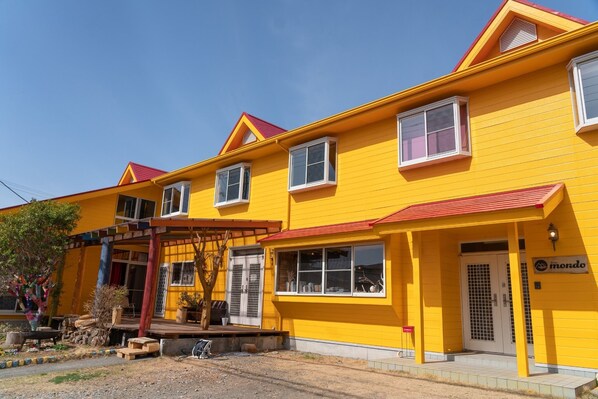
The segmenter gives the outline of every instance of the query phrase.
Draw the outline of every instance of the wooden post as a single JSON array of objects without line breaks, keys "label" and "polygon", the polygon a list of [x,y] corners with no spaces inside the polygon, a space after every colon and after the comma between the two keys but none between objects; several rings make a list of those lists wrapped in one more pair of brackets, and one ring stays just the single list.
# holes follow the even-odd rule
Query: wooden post
[{"label": "wooden post", "polygon": [[82,280],[83,272],[85,261],[85,256],[86,248],[84,244],[80,248],[76,278],[75,283],[73,290],[74,290],[73,295],[73,299],[70,312],[73,314],[77,314],[79,310],[79,306],[82,289]]},{"label": "wooden post", "polygon": [[518,228],[517,223],[509,223],[508,228],[509,269],[510,270],[512,303],[515,334],[515,340],[518,377],[528,377],[529,373],[526,328],[522,282],[521,264],[518,239]]},{"label": "wooden post", "polygon": [[160,244],[159,236],[156,234],[155,229],[152,228],[150,238],[148,258],[146,273],[143,299],[140,319],[138,336],[141,337],[145,336],[146,331],[151,327],[151,319],[152,315],[151,302],[152,288],[158,268],[157,267],[158,259],[157,255]]},{"label": "wooden post", "polygon": [[421,232],[409,232],[408,236],[411,248],[411,255],[413,274],[414,295],[415,305],[415,330],[414,334],[415,338],[415,361],[417,364],[421,364],[425,363],[424,334],[424,317],[423,294],[421,278]]},{"label": "wooden post", "polygon": [[109,280],[111,264],[112,248],[112,244],[107,237],[103,237],[101,241],[102,245],[100,259],[100,263],[98,271],[98,276],[97,280],[96,289],[104,285],[108,284]]}]

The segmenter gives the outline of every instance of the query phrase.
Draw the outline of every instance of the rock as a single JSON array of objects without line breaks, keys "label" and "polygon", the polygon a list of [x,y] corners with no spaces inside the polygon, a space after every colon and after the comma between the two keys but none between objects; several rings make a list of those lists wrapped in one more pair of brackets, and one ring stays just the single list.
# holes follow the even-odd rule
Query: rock
[{"label": "rock", "polygon": [[241,345],[241,350],[242,352],[253,353],[257,353],[257,348],[255,344],[253,344],[245,343]]},{"label": "rock", "polygon": [[22,346],[25,340],[25,339],[24,335],[20,332],[7,332],[4,347],[21,346]]}]

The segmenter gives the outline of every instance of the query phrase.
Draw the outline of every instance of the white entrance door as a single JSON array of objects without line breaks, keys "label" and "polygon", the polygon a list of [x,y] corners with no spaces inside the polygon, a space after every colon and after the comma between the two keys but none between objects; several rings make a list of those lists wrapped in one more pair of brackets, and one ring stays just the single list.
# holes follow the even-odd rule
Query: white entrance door
[{"label": "white entrance door", "polygon": [[[509,354],[515,354],[515,340],[510,276],[508,258],[506,254],[463,255],[461,264],[462,296],[462,308],[464,331],[464,347],[471,350],[475,350]],[[523,286],[528,344],[532,345],[531,317],[526,263],[522,263]]]},{"label": "white entrance door", "polygon": [[263,254],[257,255],[249,255],[235,256],[235,252],[242,252],[233,250],[233,256],[230,260],[228,271],[227,286],[227,300],[229,304],[230,323],[257,326],[261,326],[263,287]]}]

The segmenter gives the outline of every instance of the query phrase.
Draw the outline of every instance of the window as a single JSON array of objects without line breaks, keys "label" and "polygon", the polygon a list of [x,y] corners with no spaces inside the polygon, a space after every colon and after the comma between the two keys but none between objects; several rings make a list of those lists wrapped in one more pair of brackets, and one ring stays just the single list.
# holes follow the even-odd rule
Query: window
[{"label": "window", "polygon": [[466,98],[454,97],[433,104],[403,113],[398,115],[399,147],[399,168],[427,162],[439,162],[471,155],[470,148],[468,114],[468,104]]},{"label": "window", "polygon": [[290,148],[289,171],[289,191],[293,192],[311,189],[317,187],[335,185],[337,180],[336,177],[336,142],[335,138],[326,137]]},{"label": "window", "polygon": [[171,285],[176,286],[194,286],[194,266],[193,262],[177,262],[172,264]]},{"label": "window", "polygon": [[579,57],[573,59],[568,66],[569,72],[574,114],[575,128],[578,133],[597,128],[598,122],[598,50],[589,54]]},{"label": "window", "polygon": [[384,280],[384,247],[381,243],[371,245],[362,245],[320,248],[292,251],[281,251],[277,253],[277,265],[276,290],[278,294],[338,295],[383,295],[385,287]]},{"label": "window", "polygon": [[187,215],[188,213],[190,189],[190,182],[179,182],[165,187],[163,195],[162,208],[162,216],[170,216]]},{"label": "window", "polygon": [[129,221],[143,219],[153,217],[155,213],[155,202],[139,198],[123,195],[118,195],[117,208],[115,218],[116,223],[123,223]]},{"label": "window", "polygon": [[17,312],[17,298],[11,295],[0,295],[0,313],[12,313]]},{"label": "window", "polygon": [[229,206],[241,203],[249,203],[250,164],[242,163],[218,170],[216,173],[215,194],[214,206],[218,208]]}]

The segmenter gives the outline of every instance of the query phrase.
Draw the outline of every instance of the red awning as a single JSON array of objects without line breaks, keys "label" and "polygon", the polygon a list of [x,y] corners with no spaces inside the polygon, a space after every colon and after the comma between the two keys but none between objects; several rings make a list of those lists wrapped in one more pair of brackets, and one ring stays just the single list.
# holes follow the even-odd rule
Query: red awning
[{"label": "red awning", "polygon": [[311,237],[333,235],[348,233],[372,231],[372,223],[376,220],[374,219],[361,221],[330,225],[288,230],[277,233],[265,238],[261,239],[260,242],[267,242],[291,239]]},{"label": "red awning", "polygon": [[[415,223],[439,219],[450,220],[455,217],[460,218],[470,215],[481,215],[479,224],[496,223],[509,221],[540,219],[548,215],[562,199],[563,183],[549,185],[475,196],[440,201],[414,205],[409,206],[374,222],[374,227],[383,229],[388,225],[404,225],[403,231],[416,230]],[[501,218],[491,218],[491,213],[501,213]],[[514,212],[524,210],[524,213],[514,213]],[[548,204],[550,209],[544,209]],[[447,224],[442,227],[452,227]]]}]

